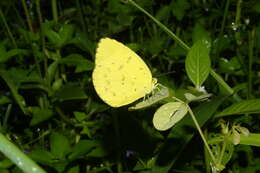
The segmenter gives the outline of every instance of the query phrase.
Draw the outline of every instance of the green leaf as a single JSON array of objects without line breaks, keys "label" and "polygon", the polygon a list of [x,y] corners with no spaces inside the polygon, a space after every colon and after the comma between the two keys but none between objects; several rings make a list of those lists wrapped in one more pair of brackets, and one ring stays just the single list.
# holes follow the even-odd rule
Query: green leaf
[{"label": "green leaf", "polygon": [[51,152],[55,157],[60,159],[64,159],[67,153],[68,154],[70,151],[70,145],[69,141],[66,137],[59,133],[55,132],[53,132],[50,137],[50,146]]},{"label": "green leaf", "polygon": [[170,8],[170,6],[166,5],[162,7],[161,7],[156,14],[156,16],[155,16],[157,20],[162,21],[168,18],[169,18]]},{"label": "green leaf", "polygon": [[239,58],[237,57],[233,57],[230,59],[220,58],[218,64],[219,62],[219,67],[218,69],[219,73],[222,73],[236,75],[243,75],[243,71],[241,69],[241,63],[239,62]]},{"label": "green leaf", "polygon": [[87,98],[87,94],[86,96],[84,89],[80,87],[76,85],[78,84],[72,83],[68,83],[64,85],[58,90],[57,91],[54,95],[54,97],[53,95],[55,102],[56,100],[60,102],[72,100],[86,99]]},{"label": "green leaf", "polygon": [[34,160],[44,165],[53,165],[51,164],[55,162],[54,158],[55,159],[56,158],[52,155],[53,154],[45,150],[37,149],[38,150],[34,150],[28,153],[29,156]]},{"label": "green leaf", "polygon": [[87,118],[87,117],[86,113],[82,112],[73,112],[73,113],[75,117],[78,121],[81,121]]},{"label": "green leaf", "polygon": [[50,64],[47,71],[48,71],[49,80],[52,81],[54,78],[58,67],[59,61],[60,60],[56,60]]},{"label": "green leaf", "polygon": [[170,102],[163,105],[159,108],[156,111],[153,118],[153,123],[155,128],[162,131],[167,130],[173,126],[177,123],[186,115],[188,111],[187,107],[184,103],[178,102]]},{"label": "green leaf", "polygon": [[253,6],[253,10],[256,12],[260,13],[260,1],[256,1],[256,2]]},{"label": "green leaf", "polygon": [[[166,141],[160,150],[159,154],[158,155],[155,159],[156,159],[155,165],[152,170],[151,173],[164,173],[168,172],[180,156],[184,157],[185,154],[181,155],[182,151],[185,150],[183,149],[188,150],[186,147],[192,138],[197,132],[194,123],[191,118],[190,116],[185,116],[182,121],[176,124],[176,125],[171,131],[168,136]],[[225,97],[218,97],[210,101],[202,104],[193,110],[194,113],[200,126],[203,126],[207,121],[215,112],[220,105],[225,99]]]},{"label": "green leaf", "polygon": [[30,107],[30,109],[33,115],[33,117],[30,122],[30,125],[33,126],[38,124],[44,121],[49,119],[53,114],[52,110],[48,109],[43,109],[39,107]]},{"label": "green leaf", "polygon": [[13,49],[7,52],[4,52],[6,53],[0,55],[0,63],[4,63],[14,57],[18,55],[28,55],[29,53],[29,51],[28,50],[20,49]]},{"label": "green leaf", "polygon": [[70,155],[67,157],[71,160],[73,160],[83,156],[90,152],[97,147],[97,144],[98,142],[94,140],[80,140],[73,148]]},{"label": "green leaf", "polygon": [[[8,159],[4,159],[0,161],[0,168],[9,168],[15,164],[10,160]],[[1,171],[0,170],[0,172],[1,172]]]},{"label": "green leaf", "polygon": [[178,1],[174,1],[173,5],[172,10],[173,15],[180,21],[182,20],[185,14],[185,11],[190,8],[190,4],[186,1],[188,0],[176,0]]},{"label": "green leaf", "polygon": [[210,34],[200,23],[196,23],[194,29],[193,27],[192,38],[193,42],[195,43],[203,38],[204,39],[210,42],[211,38],[210,40]]},{"label": "green leaf", "polygon": [[[0,168],[0,172],[3,173],[10,173],[10,171],[9,170],[4,168]],[[12,173],[16,173],[13,171],[15,169],[11,170],[14,172]],[[19,171],[21,171],[20,169]]]},{"label": "green leaf", "polygon": [[0,96],[0,105],[7,104],[7,103],[11,103],[11,99],[9,97],[5,96]]},{"label": "green leaf", "polygon": [[86,58],[79,54],[72,54],[59,60],[59,63],[64,64],[71,66],[76,66],[76,70],[75,71],[76,73],[80,72],[93,70],[94,66],[94,63],[86,59]]},{"label": "green leaf", "polygon": [[71,168],[66,172],[69,173],[80,173],[80,169],[79,166],[75,166]]},{"label": "green leaf", "polygon": [[211,94],[204,94],[197,96],[190,93],[185,93],[184,95],[186,99],[190,102],[199,101],[203,101],[207,99],[213,95]]},{"label": "green leaf", "polygon": [[206,79],[208,77],[210,70],[210,64],[211,64],[209,55],[209,51],[210,45],[208,41],[203,39],[201,39],[194,44],[189,51],[185,61],[185,68],[188,75],[188,76],[193,83],[196,87],[200,87]]},{"label": "green leaf", "polygon": [[92,57],[96,55],[95,54],[96,42],[91,41],[91,38],[90,40],[89,35],[83,32],[79,31],[78,30],[75,34],[75,36],[70,42],[78,47],[84,51],[88,52]]},{"label": "green leaf", "polygon": [[62,25],[62,26],[59,31],[59,35],[61,39],[61,44],[64,45],[69,41],[72,39],[74,32],[75,28],[74,25],[70,24],[66,24]]},{"label": "green leaf", "polygon": [[244,100],[234,104],[225,109],[221,112],[216,115],[215,117],[217,118],[225,116],[240,114],[247,114],[256,113],[260,113],[260,99],[254,99],[250,100]]},{"label": "green leaf", "polygon": [[[222,162],[221,160],[222,165],[226,165],[230,160],[231,159],[234,152],[234,146],[231,142],[227,142],[226,145],[225,151],[222,157]],[[219,155],[221,155],[220,152]]]},{"label": "green leaf", "polygon": [[62,46],[61,45],[63,41],[59,34],[59,33],[56,32],[50,29],[49,30],[45,32],[45,34],[49,41],[56,47]]},{"label": "green leaf", "polygon": [[103,142],[99,141],[97,141],[96,146],[91,152],[87,154],[88,157],[103,158],[108,155],[108,151],[107,150],[104,146]]}]

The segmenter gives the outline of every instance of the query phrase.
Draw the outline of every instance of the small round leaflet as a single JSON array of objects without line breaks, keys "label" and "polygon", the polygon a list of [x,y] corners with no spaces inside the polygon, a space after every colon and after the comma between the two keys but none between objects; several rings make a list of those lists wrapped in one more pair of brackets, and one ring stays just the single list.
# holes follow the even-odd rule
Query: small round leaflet
[{"label": "small round leaflet", "polygon": [[161,106],[155,113],[153,119],[153,124],[156,129],[162,131],[167,130],[177,123],[178,122],[186,115],[188,111],[187,107],[184,103],[178,102],[170,102]]},{"label": "small round leaflet", "polygon": [[155,85],[156,80],[152,78],[152,74],[148,67],[145,63],[136,53],[126,46],[119,42],[113,39],[107,38],[102,38],[99,42],[97,47],[95,61],[95,67],[92,76],[93,84],[96,91],[100,98],[109,105],[113,107],[119,107],[130,104],[139,99],[150,93],[153,89]]}]

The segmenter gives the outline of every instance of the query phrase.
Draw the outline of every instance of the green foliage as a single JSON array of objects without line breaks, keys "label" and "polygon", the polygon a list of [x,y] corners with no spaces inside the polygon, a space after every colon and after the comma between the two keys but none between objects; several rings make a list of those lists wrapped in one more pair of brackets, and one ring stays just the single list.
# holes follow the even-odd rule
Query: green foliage
[{"label": "green foliage", "polygon": [[260,103],[260,99],[253,99],[249,100],[245,100],[238,103],[236,103],[228,107],[221,112],[217,114],[216,113],[216,117],[221,117],[230,115],[245,114],[256,114],[260,112],[260,106],[259,108]]},{"label": "green foliage", "polygon": [[[75,173],[88,172],[92,173],[135,172],[139,173],[152,172],[156,173],[177,172],[245,172],[256,173],[260,171],[259,141],[260,87],[260,57],[260,25],[259,18],[260,0],[241,1],[194,1],[182,0],[166,1],[144,0],[89,0],[45,1],[15,0],[13,1],[0,1],[0,132],[0,152],[0,172],[20,173],[35,166],[51,173]],[[112,109],[98,98],[92,84],[92,72],[95,66],[94,61],[97,43],[103,37],[111,37],[127,45],[137,52],[148,65],[159,84],[150,95],[126,108]]]},{"label": "green foliage", "polygon": [[209,74],[210,70],[210,62],[209,53],[210,43],[206,40],[202,39],[198,41],[197,41],[191,48],[187,55],[187,57],[185,61],[185,66],[187,74],[190,79],[196,87],[198,87],[202,86],[202,85],[207,78]]}]

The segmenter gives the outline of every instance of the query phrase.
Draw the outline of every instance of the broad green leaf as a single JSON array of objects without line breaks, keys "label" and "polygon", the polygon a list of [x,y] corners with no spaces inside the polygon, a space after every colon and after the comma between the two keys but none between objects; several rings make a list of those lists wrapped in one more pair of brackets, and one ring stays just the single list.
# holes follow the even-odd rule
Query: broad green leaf
[{"label": "broad green leaf", "polygon": [[177,123],[186,115],[188,111],[187,107],[184,103],[178,102],[170,102],[163,105],[159,108],[157,110],[154,115],[153,120],[154,127],[158,130],[165,131],[163,130],[167,130],[173,126]]},{"label": "broad green leaf", "polygon": [[36,125],[44,121],[49,119],[53,114],[52,110],[48,109],[42,109],[39,107],[30,107],[30,109],[29,109],[32,113],[33,114],[33,118],[31,119],[30,124],[32,126]]},{"label": "broad green leaf", "polygon": [[55,157],[60,159],[64,159],[67,153],[68,154],[70,151],[70,145],[69,141],[66,137],[59,133],[55,132],[53,132],[50,137],[50,146],[51,152]]},{"label": "broad green leaf", "polygon": [[200,87],[207,78],[209,74],[210,70],[210,63],[211,65],[209,54],[209,49],[210,45],[208,41],[203,39],[201,39],[194,44],[189,51],[185,61],[185,68],[188,75],[188,76],[193,83],[196,87]]},{"label": "broad green leaf", "polygon": [[[189,150],[186,147],[192,138],[197,132],[194,123],[191,118],[190,116],[185,116],[180,122],[176,124],[169,134],[165,143],[162,147],[159,154],[158,155],[155,159],[156,159],[156,161],[155,165],[150,173],[165,173],[169,171],[170,169],[178,159],[180,157],[185,157],[185,152],[183,155],[182,152],[184,150]],[[200,126],[202,126],[206,123],[209,118],[211,118],[217,109],[225,99],[225,97],[218,97],[214,99],[213,99],[208,102],[202,104],[193,110],[194,113]]]},{"label": "broad green leaf", "polygon": [[217,118],[225,116],[240,114],[247,114],[256,113],[260,113],[260,99],[254,99],[250,100],[244,100],[234,104],[225,109],[221,112],[216,115],[215,117]]}]

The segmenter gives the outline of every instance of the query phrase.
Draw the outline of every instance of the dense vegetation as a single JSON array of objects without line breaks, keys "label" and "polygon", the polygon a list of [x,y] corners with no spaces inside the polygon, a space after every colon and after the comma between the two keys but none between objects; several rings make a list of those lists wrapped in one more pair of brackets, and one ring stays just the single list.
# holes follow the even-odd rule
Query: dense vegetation
[{"label": "dense vegetation", "polygon": [[[0,127],[0,172],[7,173],[31,172],[70,173],[122,172],[155,173],[178,172],[193,173],[202,172],[255,173],[260,171],[260,98],[260,20],[260,0],[224,0],[220,1],[206,0],[135,0],[68,0],[64,1],[28,0],[0,0]],[[92,78],[97,42],[104,37],[113,38],[125,44],[141,56],[161,85],[169,89],[167,97],[152,105],[147,103],[153,96],[140,100],[146,108],[129,111],[127,107],[113,108],[104,103],[96,93],[92,83]],[[153,115],[160,106],[174,101],[185,104],[189,113],[168,130],[159,131],[154,128]],[[172,117],[181,110],[177,109],[172,112]]]}]

